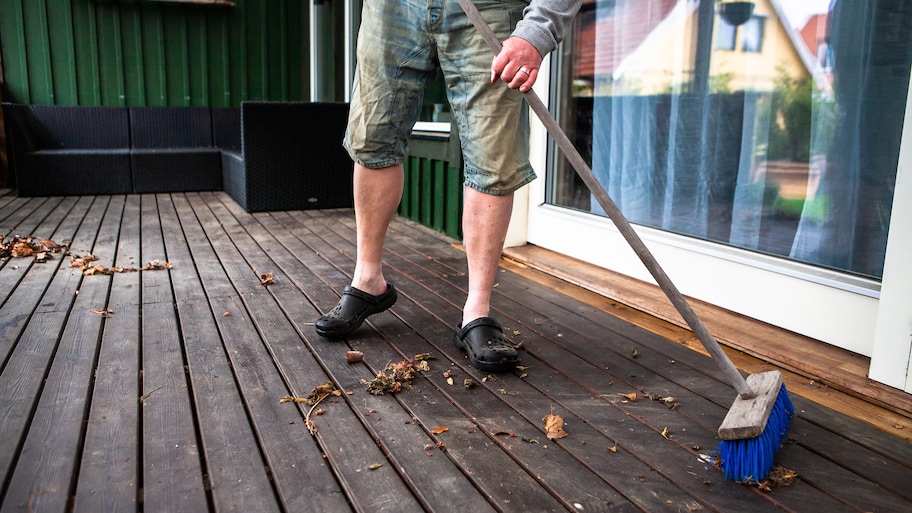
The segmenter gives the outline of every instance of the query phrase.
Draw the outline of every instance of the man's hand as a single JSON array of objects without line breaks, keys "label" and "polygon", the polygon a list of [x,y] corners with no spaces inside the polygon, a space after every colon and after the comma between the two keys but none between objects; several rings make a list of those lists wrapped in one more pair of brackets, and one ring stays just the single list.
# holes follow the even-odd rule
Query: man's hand
[{"label": "man's hand", "polygon": [[511,37],[503,42],[503,47],[499,54],[495,57],[492,63],[492,70],[491,81],[494,82],[499,79],[506,83],[510,88],[518,89],[522,92],[527,92],[535,83],[542,60],[542,57],[534,46],[526,40],[516,37]]}]

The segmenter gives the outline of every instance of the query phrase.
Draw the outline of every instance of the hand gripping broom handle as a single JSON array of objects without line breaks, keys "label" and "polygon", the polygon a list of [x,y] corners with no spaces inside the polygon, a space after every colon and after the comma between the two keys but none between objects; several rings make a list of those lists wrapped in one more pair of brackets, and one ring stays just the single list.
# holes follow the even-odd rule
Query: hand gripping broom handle
[{"label": "hand gripping broom handle", "polygon": [[[742,399],[753,399],[756,395],[670,279],[661,267],[600,183],[594,176],[593,172],[534,91],[530,90],[523,94],[527,102],[560,148],[574,169],[590,190],[604,210],[670,300],[715,361]],[[458,0],[468,17],[495,55],[501,51],[502,45],[485,21],[471,0]]]}]

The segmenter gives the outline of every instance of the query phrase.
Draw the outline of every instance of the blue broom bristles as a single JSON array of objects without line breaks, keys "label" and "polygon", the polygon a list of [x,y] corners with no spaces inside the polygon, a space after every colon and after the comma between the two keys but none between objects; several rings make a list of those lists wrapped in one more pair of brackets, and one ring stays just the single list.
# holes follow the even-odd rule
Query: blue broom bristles
[{"label": "blue broom bristles", "polygon": [[737,440],[724,440],[719,443],[718,452],[725,478],[738,482],[749,483],[762,481],[768,477],[773,467],[775,455],[784,440],[789,427],[791,418],[796,413],[783,383],[764,429],[756,438]]}]

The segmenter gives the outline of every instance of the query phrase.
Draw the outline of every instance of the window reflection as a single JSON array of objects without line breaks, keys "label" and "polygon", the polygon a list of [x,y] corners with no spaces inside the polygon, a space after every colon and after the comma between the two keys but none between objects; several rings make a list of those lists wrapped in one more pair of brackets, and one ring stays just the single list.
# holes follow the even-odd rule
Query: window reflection
[{"label": "window reflection", "polygon": [[[912,54],[912,2],[897,0],[811,0],[796,2],[769,0],[753,2],[752,13],[735,26],[718,15],[719,2],[704,0],[585,0],[574,34],[566,50],[572,77],[562,101],[564,125],[606,189],[631,222],[865,276],[881,277]],[[559,160],[549,174],[548,195],[550,203],[604,215],[566,163]]]}]

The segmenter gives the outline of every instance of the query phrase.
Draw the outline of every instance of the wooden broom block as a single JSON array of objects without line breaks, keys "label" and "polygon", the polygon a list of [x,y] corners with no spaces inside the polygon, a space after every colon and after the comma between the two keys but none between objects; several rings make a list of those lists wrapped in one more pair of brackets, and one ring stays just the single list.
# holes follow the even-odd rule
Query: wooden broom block
[{"label": "wooden broom block", "polygon": [[754,438],[760,435],[764,430],[771,411],[777,400],[782,384],[782,377],[778,369],[748,376],[747,383],[757,396],[750,399],[736,398],[718,431],[719,438],[723,440],[738,440]]}]

